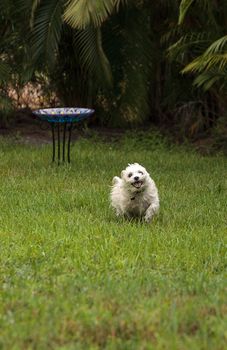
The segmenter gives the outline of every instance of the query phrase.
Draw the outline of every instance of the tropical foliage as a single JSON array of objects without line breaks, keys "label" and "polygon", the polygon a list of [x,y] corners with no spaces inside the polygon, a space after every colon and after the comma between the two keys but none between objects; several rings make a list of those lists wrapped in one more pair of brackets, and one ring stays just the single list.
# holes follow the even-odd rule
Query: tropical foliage
[{"label": "tropical foliage", "polygon": [[[205,0],[196,2],[192,0],[182,0],[180,8],[179,20],[178,23],[185,29],[180,38],[170,49],[171,54],[179,57],[184,58],[186,65],[182,71],[184,73],[192,72],[196,74],[195,85],[199,87],[202,86],[206,90],[210,89],[216,82],[220,82],[220,87],[223,88],[226,83],[227,47],[227,36],[225,31],[227,20],[227,2],[218,5],[216,1]],[[189,63],[188,57],[192,56],[190,57],[194,59]],[[194,19],[193,25],[188,24]]]},{"label": "tropical foliage", "polygon": [[10,19],[10,4],[6,2],[8,1],[4,1],[0,3],[0,44],[1,42],[0,49],[0,110],[5,112],[5,113],[9,110],[10,106],[10,100],[7,95],[7,85],[10,81],[11,73],[10,59],[11,43],[11,38],[15,37],[13,30],[13,25]]},{"label": "tropical foliage", "polygon": [[45,77],[44,82],[56,92],[62,104],[94,106],[97,111],[97,122],[108,125],[133,125],[154,122],[161,125],[174,127],[181,136],[191,136],[209,130],[215,126],[217,121],[224,119],[227,60],[227,38],[226,34],[227,10],[226,2],[219,3],[215,0],[187,0],[177,1],[171,0],[152,3],[148,0],[133,1],[121,0],[9,0],[2,0],[0,7],[1,38],[0,63],[0,97],[6,107],[8,101],[5,89],[10,83],[21,87],[26,81],[34,81],[38,78]]},{"label": "tropical foliage", "polygon": [[[181,28],[181,32],[177,41],[169,49],[169,56],[182,65],[181,72],[185,75],[190,73],[194,78],[193,84],[198,90],[203,89],[202,100],[206,95],[207,99],[205,106],[203,102],[203,114],[208,127],[212,126],[216,135],[218,134],[221,142],[227,144],[227,124],[226,105],[227,67],[227,38],[226,34],[227,14],[227,1],[219,2],[212,0],[204,0],[200,1],[186,0],[182,0],[180,6],[179,20],[178,23]],[[204,110],[208,111],[205,114]]]},{"label": "tropical foliage", "polygon": [[30,55],[30,50],[27,38],[27,33],[29,30],[29,24],[26,22],[29,14],[26,7],[21,4],[20,8],[16,6],[13,0],[2,0],[0,3],[0,113],[1,119],[5,119],[10,113],[12,109],[11,101],[8,94],[10,87],[18,91],[19,91],[26,81],[32,77],[28,75],[28,63]]}]

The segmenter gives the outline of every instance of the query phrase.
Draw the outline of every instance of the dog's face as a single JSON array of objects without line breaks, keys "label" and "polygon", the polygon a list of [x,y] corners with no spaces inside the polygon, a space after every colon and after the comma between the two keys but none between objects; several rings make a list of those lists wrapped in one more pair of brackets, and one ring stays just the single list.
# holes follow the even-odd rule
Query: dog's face
[{"label": "dog's face", "polygon": [[121,177],[125,183],[125,186],[126,184],[128,190],[132,192],[140,192],[146,187],[146,183],[149,176],[145,168],[138,164],[139,163],[135,163],[133,164],[129,164],[127,168],[121,172]]}]

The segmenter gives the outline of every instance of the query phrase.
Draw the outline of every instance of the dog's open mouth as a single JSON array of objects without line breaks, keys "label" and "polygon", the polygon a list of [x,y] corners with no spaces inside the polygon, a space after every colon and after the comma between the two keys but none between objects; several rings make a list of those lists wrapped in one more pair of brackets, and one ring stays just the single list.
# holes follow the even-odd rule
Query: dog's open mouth
[{"label": "dog's open mouth", "polygon": [[136,188],[139,189],[142,185],[143,184],[142,181],[137,181],[131,184]]}]

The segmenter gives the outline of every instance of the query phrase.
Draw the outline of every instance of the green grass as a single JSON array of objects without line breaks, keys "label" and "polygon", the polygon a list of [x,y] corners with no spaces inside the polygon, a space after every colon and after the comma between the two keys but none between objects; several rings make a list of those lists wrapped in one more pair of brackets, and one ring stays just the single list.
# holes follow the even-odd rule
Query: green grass
[{"label": "green grass", "polygon": [[[58,167],[50,164],[51,146],[33,147],[26,145],[16,145],[1,139],[0,144],[0,288],[0,349],[163,349],[224,349],[227,338],[226,324],[227,318],[225,271],[225,239],[227,228],[227,159],[222,156],[202,157],[187,149],[172,147],[155,136],[132,135],[121,141],[113,143],[104,143],[97,138],[77,141],[72,150],[72,164]],[[151,224],[117,219],[109,205],[109,194],[112,177],[118,174],[130,162],[140,162],[149,170],[159,189],[161,204],[160,213]]]}]

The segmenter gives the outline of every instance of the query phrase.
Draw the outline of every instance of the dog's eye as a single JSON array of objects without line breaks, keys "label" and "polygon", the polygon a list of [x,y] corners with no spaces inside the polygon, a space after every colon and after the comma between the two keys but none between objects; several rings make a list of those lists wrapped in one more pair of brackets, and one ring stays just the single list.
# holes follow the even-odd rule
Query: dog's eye
[{"label": "dog's eye", "polygon": [[128,175],[129,179],[132,175],[132,173],[129,173]]},{"label": "dog's eye", "polygon": [[139,172],[142,176],[143,174],[143,172],[142,171],[138,171],[138,174]]}]

